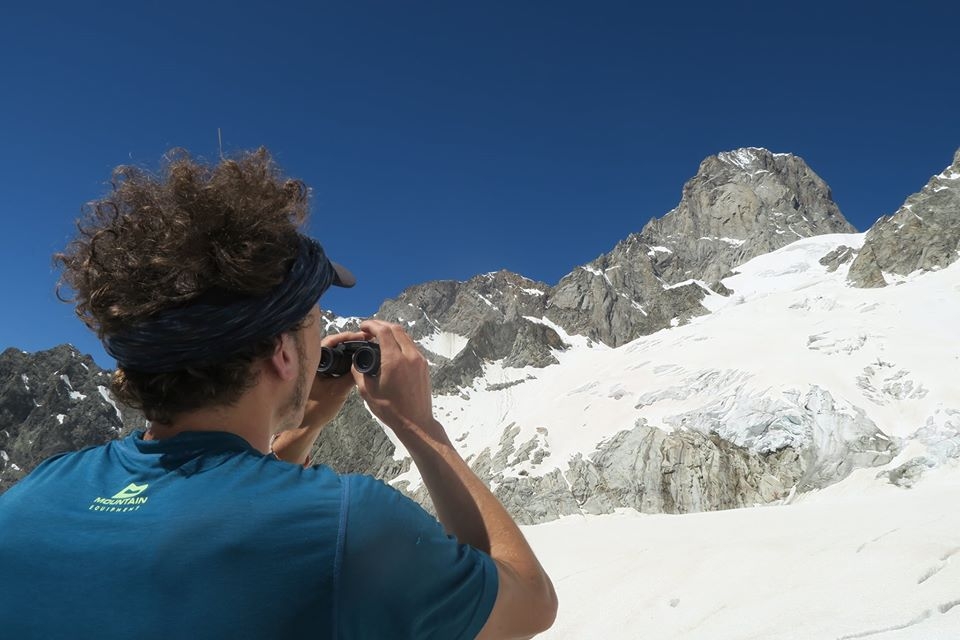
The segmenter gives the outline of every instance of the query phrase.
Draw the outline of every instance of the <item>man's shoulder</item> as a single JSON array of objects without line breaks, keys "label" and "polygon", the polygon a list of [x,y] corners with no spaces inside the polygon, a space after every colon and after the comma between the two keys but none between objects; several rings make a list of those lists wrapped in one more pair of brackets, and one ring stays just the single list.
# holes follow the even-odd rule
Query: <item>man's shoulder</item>
[{"label": "man's shoulder", "polygon": [[25,476],[0,496],[6,507],[25,501],[33,501],[39,496],[75,490],[87,482],[92,470],[102,466],[102,461],[109,458],[111,449],[115,447],[118,441],[112,441],[72,451],[65,451],[54,453],[39,463]]},{"label": "man's shoulder", "polygon": [[28,481],[35,481],[46,475],[59,472],[74,467],[87,464],[93,460],[108,456],[110,449],[116,446],[120,441],[116,440],[101,444],[88,446],[77,450],[66,450],[52,453],[35,466],[16,486]]}]

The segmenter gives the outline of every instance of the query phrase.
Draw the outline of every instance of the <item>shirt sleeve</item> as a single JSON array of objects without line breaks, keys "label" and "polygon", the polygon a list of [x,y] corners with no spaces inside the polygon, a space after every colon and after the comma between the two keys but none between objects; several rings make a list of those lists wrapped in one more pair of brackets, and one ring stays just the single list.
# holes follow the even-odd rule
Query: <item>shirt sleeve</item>
[{"label": "shirt sleeve", "polygon": [[498,588],[497,568],[489,555],[446,534],[439,522],[416,503],[386,484],[367,476],[344,476],[344,493],[335,599],[338,638],[401,638],[472,639],[479,633],[493,608]]}]

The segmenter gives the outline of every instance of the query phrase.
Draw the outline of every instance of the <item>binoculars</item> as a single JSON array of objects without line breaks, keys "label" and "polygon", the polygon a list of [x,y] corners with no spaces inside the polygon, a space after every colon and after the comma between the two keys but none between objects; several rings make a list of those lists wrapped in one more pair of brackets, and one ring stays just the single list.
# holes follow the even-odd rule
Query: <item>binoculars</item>
[{"label": "binoculars", "polygon": [[378,344],[370,341],[348,341],[339,344],[334,347],[322,347],[320,363],[317,370],[318,375],[330,377],[338,377],[348,373],[352,365],[360,373],[373,377],[379,373],[380,363],[380,349]]}]

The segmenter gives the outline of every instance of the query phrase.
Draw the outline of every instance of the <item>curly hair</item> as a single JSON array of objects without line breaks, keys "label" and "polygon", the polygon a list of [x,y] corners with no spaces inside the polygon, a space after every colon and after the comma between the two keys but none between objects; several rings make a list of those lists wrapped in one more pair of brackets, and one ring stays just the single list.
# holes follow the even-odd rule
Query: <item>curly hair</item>
[{"label": "curly hair", "polygon": [[[262,148],[212,166],[193,160],[185,150],[174,149],[165,156],[159,175],[129,165],[115,168],[108,195],[85,205],[77,225],[79,235],[60,253],[54,255],[54,264],[63,271],[56,292],[62,300],[75,302],[77,316],[100,337],[124,330],[160,311],[187,305],[209,291],[261,297],[282,282],[297,252],[299,227],[307,220],[309,191],[302,181],[283,177],[266,149]],[[276,343],[276,336],[251,345],[243,352],[213,364],[206,363],[170,373],[151,374],[118,368],[113,375],[112,392],[123,404],[142,410],[149,420],[170,424],[178,414],[203,407],[231,405],[257,381],[251,363],[272,353]],[[65,286],[75,293],[70,298],[60,295]]]}]

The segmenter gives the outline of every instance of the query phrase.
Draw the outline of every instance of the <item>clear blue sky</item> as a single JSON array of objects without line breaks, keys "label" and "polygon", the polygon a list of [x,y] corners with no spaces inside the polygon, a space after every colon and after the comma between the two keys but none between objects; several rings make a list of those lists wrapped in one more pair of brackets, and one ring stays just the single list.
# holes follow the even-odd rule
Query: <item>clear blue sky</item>
[{"label": "clear blue sky", "polygon": [[108,367],[113,364],[67,306],[56,301],[50,255],[68,242],[81,204],[102,194],[113,166],[129,162],[155,168],[162,153],[175,145],[215,159],[219,127],[226,153],[266,145],[289,174],[304,179],[314,190],[311,230],[333,257],[358,274],[358,288],[325,296],[323,306],[343,315],[368,315],[410,285],[436,279],[460,279],[503,268],[552,284],[677,204],[683,185],[706,155],[747,145],[797,153],[830,184],[843,214],[862,231],[950,163],[960,141],[958,35],[960,4],[953,2],[872,3],[862,2],[747,3],[537,2],[193,2],[32,2],[4,8],[0,17],[0,258],[4,274],[0,347],[15,346],[31,351],[70,341]]}]

